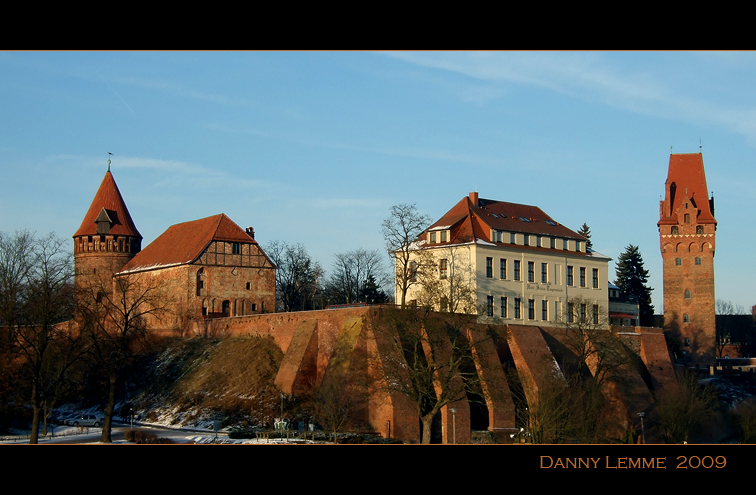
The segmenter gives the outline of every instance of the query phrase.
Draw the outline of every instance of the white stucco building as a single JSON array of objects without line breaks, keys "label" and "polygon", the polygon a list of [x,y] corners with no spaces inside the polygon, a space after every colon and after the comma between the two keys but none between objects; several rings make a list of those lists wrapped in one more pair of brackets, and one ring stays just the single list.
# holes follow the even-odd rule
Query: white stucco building
[{"label": "white stucco building", "polygon": [[408,289],[407,302],[432,306],[436,309],[480,314],[482,319],[495,318],[504,323],[548,325],[563,319],[575,318],[598,319],[597,314],[606,315],[608,310],[608,265],[610,258],[586,248],[585,238],[555,221],[538,207],[479,198],[475,191],[458,203],[425,231],[415,244],[413,255],[417,268],[416,282]]}]

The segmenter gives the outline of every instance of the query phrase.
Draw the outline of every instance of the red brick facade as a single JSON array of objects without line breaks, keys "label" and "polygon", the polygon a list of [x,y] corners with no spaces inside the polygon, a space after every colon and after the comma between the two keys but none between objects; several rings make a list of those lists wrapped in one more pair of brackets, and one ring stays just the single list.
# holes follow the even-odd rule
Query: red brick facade
[{"label": "red brick facade", "polygon": [[671,155],[667,180],[665,184],[665,198],[660,203],[660,219],[658,224],[663,262],[664,306],[665,328],[673,334],[679,333],[686,355],[694,362],[707,362],[713,359],[715,346],[715,298],[714,275],[715,234],[717,225],[714,215],[713,198],[709,198],[705,177],[702,154]]},{"label": "red brick facade", "polygon": [[141,246],[142,237],[137,230],[110,171],[108,171],[79,229],[74,235],[74,250],[76,269],[75,283],[79,290],[97,286],[107,291],[116,276],[138,278],[140,284],[159,288],[167,310],[148,317],[148,323],[152,329],[166,331],[183,330],[190,319],[223,316],[240,316],[275,311],[275,267],[255,240],[253,228],[242,229],[225,215],[221,214],[172,226],[142,251]]}]

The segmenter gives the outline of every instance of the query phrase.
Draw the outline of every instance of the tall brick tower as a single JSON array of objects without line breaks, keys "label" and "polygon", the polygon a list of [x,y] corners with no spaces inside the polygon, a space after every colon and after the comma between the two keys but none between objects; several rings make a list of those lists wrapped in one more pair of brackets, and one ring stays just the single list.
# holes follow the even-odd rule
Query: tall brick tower
[{"label": "tall brick tower", "polygon": [[687,357],[696,362],[713,361],[715,354],[715,295],[714,272],[715,237],[717,223],[714,217],[714,199],[709,197],[701,153],[670,154],[668,175],[665,185],[665,198],[660,203],[660,219],[658,223],[663,266],[664,321],[666,329],[679,332]]},{"label": "tall brick tower", "polygon": [[117,272],[141,250],[142,237],[136,228],[109,168],[79,228],[74,235],[75,285],[77,289],[85,288],[94,283],[102,284],[106,287],[111,283],[113,274]]}]

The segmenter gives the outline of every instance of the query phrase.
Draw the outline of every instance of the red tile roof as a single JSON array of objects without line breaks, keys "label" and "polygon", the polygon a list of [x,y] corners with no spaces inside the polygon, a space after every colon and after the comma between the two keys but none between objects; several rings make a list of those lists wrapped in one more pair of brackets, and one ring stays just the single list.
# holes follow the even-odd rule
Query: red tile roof
[{"label": "red tile roof", "polygon": [[[676,212],[686,195],[699,211],[696,223],[716,223],[709,199],[702,155],[701,153],[691,153],[689,154],[671,154],[669,163],[668,176],[665,183],[666,189],[665,206],[670,206],[666,203],[671,202],[671,208],[663,213],[659,223],[677,223]],[[671,212],[670,216],[666,217],[666,212]]]},{"label": "red tile roof", "polygon": [[191,263],[199,257],[210,242],[215,241],[240,242],[250,244],[258,244],[254,239],[224,214],[219,214],[214,216],[173,225],[146,247],[124,266],[122,272],[159,268]]},{"label": "red tile roof", "polygon": [[79,228],[76,232],[73,237],[93,235],[97,235],[97,226],[95,222],[104,207],[107,215],[113,223],[110,230],[110,235],[119,235],[131,236],[142,238],[133,221],[118,188],[110,171],[107,172]]},{"label": "red tile roof", "polygon": [[462,242],[470,242],[474,239],[490,242],[490,229],[571,239],[585,241],[585,238],[555,221],[538,207],[533,206],[479,198],[475,192],[464,198],[427,230],[441,230],[450,229],[450,238],[448,244],[454,244]]}]

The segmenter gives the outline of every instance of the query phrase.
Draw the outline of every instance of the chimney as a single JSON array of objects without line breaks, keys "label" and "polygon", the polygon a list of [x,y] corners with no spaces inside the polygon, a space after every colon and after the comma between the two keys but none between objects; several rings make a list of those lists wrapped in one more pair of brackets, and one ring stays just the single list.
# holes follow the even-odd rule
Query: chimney
[{"label": "chimney", "polygon": [[253,239],[255,238],[254,234],[254,230],[253,227],[250,226],[246,228],[246,233]]},{"label": "chimney", "polygon": [[469,196],[470,200],[476,208],[477,207],[479,206],[478,196],[478,193],[476,192],[470,192]]}]

